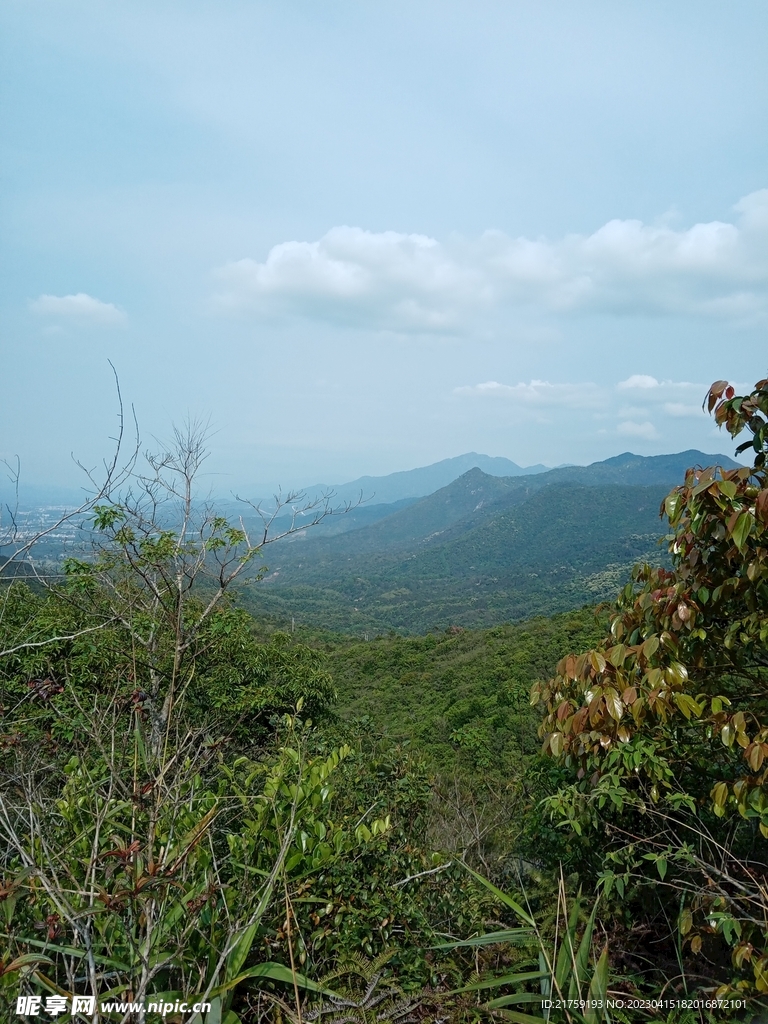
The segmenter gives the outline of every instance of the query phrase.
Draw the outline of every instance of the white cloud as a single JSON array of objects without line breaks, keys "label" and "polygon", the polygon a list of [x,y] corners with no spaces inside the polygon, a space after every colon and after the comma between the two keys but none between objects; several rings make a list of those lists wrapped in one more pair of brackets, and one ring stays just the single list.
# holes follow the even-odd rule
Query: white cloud
[{"label": "white cloud", "polygon": [[689,405],[680,403],[666,402],[663,407],[667,415],[678,418],[699,418],[705,415],[701,405]]},{"label": "white cloud", "polygon": [[103,326],[117,326],[125,324],[127,320],[126,313],[113,304],[104,302],[85,293],[72,294],[74,295],[58,296],[44,294],[30,304],[32,310],[38,314],[70,321]]},{"label": "white cloud", "polygon": [[659,380],[651,375],[635,374],[616,384],[616,390],[625,397],[641,401],[651,409],[632,408],[624,406],[617,409],[617,415],[623,422],[618,426],[619,433],[651,439],[659,436],[654,426],[643,418],[651,414],[657,424],[666,416],[674,419],[703,417],[701,403],[707,391],[706,385],[687,381]]},{"label": "white cloud", "polygon": [[[600,386],[594,383],[553,383],[536,379],[511,385],[492,380],[454,388],[452,393],[459,398],[501,402],[513,408],[533,410],[579,409],[588,414],[590,421],[613,420],[616,434],[650,441],[659,439],[665,429],[671,429],[670,420],[706,418],[699,400],[707,391],[703,385],[690,382],[661,381],[649,375],[637,374],[612,386]],[[626,398],[640,399],[643,404],[627,404]]]},{"label": "white cloud", "polygon": [[551,384],[551,382],[533,379],[530,383],[519,383],[515,385],[506,385],[492,380],[475,385],[458,387],[453,390],[455,395],[482,398],[497,398],[530,405],[566,405],[570,407],[585,407],[594,405],[599,396],[599,389],[594,383],[564,384]]},{"label": "white cloud", "polygon": [[620,389],[647,389],[659,387],[660,382],[653,376],[641,374],[636,374],[631,376],[627,379],[618,383],[617,386]]},{"label": "white cloud", "polygon": [[672,399],[705,397],[706,386],[700,383],[685,381],[659,380],[651,375],[641,374],[635,374],[624,380],[617,383],[616,388],[620,391],[635,391],[634,395],[626,396],[646,402],[668,402]]},{"label": "white cloud", "polygon": [[646,440],[654,440],[659,438],[659,434],[655,426],[649,420],[641,423],[629,420],[619,422],[617,433]]},{"label": "white cloud", "polygon": [[410,330],[451,330],[458,322],[461,309],[491,296],[478,268],[457,261],[435,240],[416,234],[406,235],[393,232],[373,233],[358,228],[336,227],[316,242],[286,242],[272,248],[263,264],[249,258],[230,263],[216,273],[224,288],[217,298],[220,305],[234,307],[253,304],[266,310],[283,311],[372,323],[376,326]]},{"label": "white cloud", "polygon": [[[463,329],[481,311],[502,306],[527,307],[540,312],[592,312],[694,315],[752,321],[768,313],[768,188],[744,197],[736,206],[736,223],[713,221],[678,230],[664,223],[648,225],[636,220],[612,220],[590,235],[569,235],[557,241],[512,238],[499,231],[487,231],[476,240],[452,239],[446,244],[424,235],[366,231],[355,227],[334,227],[317,241],[288,241],[273,247],[263,262],[249,258],[231,262],[215,271],[220,289],[215,302],[224,309],[254,308],[270,314],[290,313],[406,331],[443,331]],[[623,384],[628,387],[647,387],[653,379],[638,374]]]}]

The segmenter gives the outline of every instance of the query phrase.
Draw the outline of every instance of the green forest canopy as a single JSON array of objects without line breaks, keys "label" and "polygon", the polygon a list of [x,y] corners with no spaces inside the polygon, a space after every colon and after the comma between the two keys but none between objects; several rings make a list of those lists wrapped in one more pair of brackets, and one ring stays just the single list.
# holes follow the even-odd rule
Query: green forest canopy
[{"label": "green forest canopy", "polygon": [[[38,594],[12,579],[1,592],[0,896],[5,946],[0,963],[0,992],[8,1009],[18,992],[204,996],[214,1002],[213,1021],[299,1020],[323,1009],[365,1021],[379,1004],[395,1019],[474,1020],[498,1011],[515,1020],[538,1019],[546,992],[718,994],[723,999],[759,998],[768,988],[768,936],[765,925],[768,741],[764,695],[768,658],[768,491],[766,480],[768,381],[747,397],[720,381],[710,390],[710,408],[733,436],[751,433],[752,469],[693,470],[663,504],[670,531],[668,566],[641,565],[602,617],[587,609],[474,632],[452,625],[419,637],[386,636],[367,642],[306,631],[292,637],[255,621],[229,599],[236,582],[261,551],[237,526],[187,500],[200,454],[199,438],[189,437],[154,461],[130,494],[110,494],[91,511],[100,538],[91,557],[69,560],[64,580]],[[549,1019],[582,1020],[581,1010],[567,1006]],[[583,1020],[608,1019],[596,1004]],[[541,507],[542,536],[552,528]]]}]

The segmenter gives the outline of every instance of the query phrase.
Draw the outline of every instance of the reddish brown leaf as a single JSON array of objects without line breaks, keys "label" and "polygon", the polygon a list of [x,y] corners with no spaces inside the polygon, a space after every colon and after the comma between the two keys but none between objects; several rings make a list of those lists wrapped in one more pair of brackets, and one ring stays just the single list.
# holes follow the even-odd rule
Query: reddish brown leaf
[{"label": "reddish brown leaf", "polygon": [[709,390],[707,401],[708,412],[711,412],[717,402],[723,393],[723,392],[728,386],[728,382],[724,380],[719,380],[712,384]]}]

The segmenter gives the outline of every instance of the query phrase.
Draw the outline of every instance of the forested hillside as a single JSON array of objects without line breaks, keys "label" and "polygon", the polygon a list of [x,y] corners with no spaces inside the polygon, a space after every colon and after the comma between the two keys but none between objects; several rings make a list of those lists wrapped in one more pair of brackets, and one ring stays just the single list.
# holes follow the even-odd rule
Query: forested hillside
[{"label": "forested hillside", "polygon": [[736,466],[732,459],[691,451],[677,455],[644,458],[628,454],[586,467],[569,467],[529,476],[500,478],[472,469],[448,486],[369,525],[327,538],[305,532],[271,549],[266,560],[270,573],[246,598],[251,611],[330,628],[373,633],[391,629],[415,633],[451,625],[482,627],[540,614],[549,614],[610,598],[636,561],[664,559],[659,543],[664,532],[658,510],[663,497],[690,464]]},{"label": "forested hillside", "polygon": [[[595,488],[562,485],[539,490],[522,502],[509,505],[497,501],[410,545],[404,540],[401,549],[344,554],[354,546],[328,542],[322,555],[303,550],[269,576],[247,599],[255,614],[266,613],[341,629],[384,631],[392,628],[415,633],[450,625],[485,626],[540,614],[550,614],[610,597],[635,562],[662,557],[659,546],[661,534],[659,507],[667,488],[613,487],[605,491]],[[458,482],[468,487],[476,483],[477,471]]]},{"label": "forested hillside", "polygon": [[[437,493],[343,534],[300,541],[295,531],[273,548],[191,495],[204,452],[202,435],[183,432],[139,474],[131,461],[82,511],[91,548],[72,550],[55,577],[29,585],[9,570],[31,552],[26,541],[4,569],[0,609],[0,1011],[10,1017],[15,998],[93,996],[92,1021],[154,1022],[164,1015],[115,1009],[114,999],[169,1001],[166,1018],[192,1024],[479,1022],[499,1017],[520,1024],[617,1024],[656,1019],[682,1024],[679,1001],[695,997],[724,1018],[760,1012],[768,989],[768,913],[763,882],[768,870],[768,713],[765,698],[768,633],[768,381],[740,399],[724,381],[712,386],[709,406],[731,433],[750,432],[753,468],[689,468],[672,489],[662,481],[692,454],[646,461],[633,456],[526,478],[493,478],[475,469]],[[292,633],[283,628],[299,597],[307,614]],[[192,999],[211,1004],[206,1011],[173,1009]],[[257,579],[274,552],[285,564]]]},{"label": "forested hillside", "polygon": [[425,755],[433,769],[451,773],[458,767],[468,776],[486,772],[507,773],[539,750],[535,730],[537,716],[530,706],[529,695],[532,682],[550,677],[559,659],[574,648],[591,644],[601,636],[605,625],[590,607],[576,612],[483,630],[465,630],[455,627],[436,633],[412,637],[382,636],[370,641],[349,640],[339,635],[325,640],[322,645],[338,694],[336,711],[344,721],[363,722],[387,743],[406,743]]}]

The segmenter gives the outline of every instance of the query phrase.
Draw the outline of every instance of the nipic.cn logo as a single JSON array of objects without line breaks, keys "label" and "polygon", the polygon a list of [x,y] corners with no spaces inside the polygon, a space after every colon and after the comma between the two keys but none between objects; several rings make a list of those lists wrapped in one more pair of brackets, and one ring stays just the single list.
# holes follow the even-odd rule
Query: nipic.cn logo
[{"label": "nipic.cn logo", "polygon": [[[16,1001],[16,1015],[35,1017],[42,1014],[55,1018],[62,1014],[70,1012],[70,1000],[63,996],[54,995],[45,997],[33,995],[19,996]],[[71,1001],[71,1013],[80,1012],[86,1014],[92,1014],[95,1007],[95,998],[91,996],[74,996]]]},{"label": "nipic.cn logo", "polygon": [[[71,1013],[72,1017],[79,1013],[89,1018],[94,1012],[96,1001],[94,996],[74,996],[70,999],[64,996],[55,995],[51,996],[26,995],[16,998],[16,1015],[26,1017],[45,1017],[56,1018],[62,1014]],[[191,1003],[184,1001],[150,1001],[146,1003],[113,1001],[100,1003],[100,1012],[110,1014],[119,1014],[148,1012],[165,1016],[170,1013],[208,1013],[212,1003],[204,1001]]]}]

